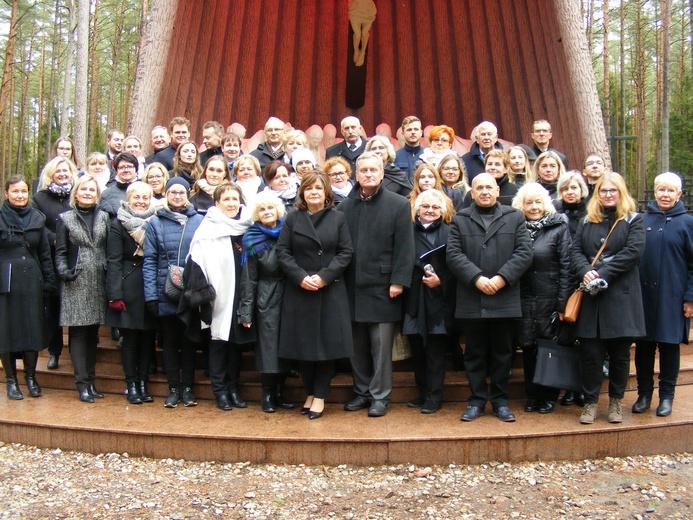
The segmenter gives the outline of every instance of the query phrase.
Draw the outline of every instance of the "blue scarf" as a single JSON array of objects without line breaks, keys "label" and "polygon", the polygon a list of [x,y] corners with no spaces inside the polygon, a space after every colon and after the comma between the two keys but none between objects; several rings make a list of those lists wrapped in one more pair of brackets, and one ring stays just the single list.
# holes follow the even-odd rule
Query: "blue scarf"
[{"label": "blue scarf", "polygon": [[241,258],[241,266],[245,263],[250,256],[256,255],[260,255],[266,251],[271,250],[275,245],[282,227],[284,220],[281,219],[277,221],[275,228],[271,229],[264,226],[257,222],[251,225],[242,237],[242,246],[243,250]]}]

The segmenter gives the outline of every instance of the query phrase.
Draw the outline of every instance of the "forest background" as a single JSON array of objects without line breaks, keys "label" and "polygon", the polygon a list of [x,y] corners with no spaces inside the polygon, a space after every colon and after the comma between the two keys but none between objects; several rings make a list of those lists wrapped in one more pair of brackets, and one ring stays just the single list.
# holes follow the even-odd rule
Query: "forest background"
[{"label": "forest background", "polygon": [[[127,133],[131,98],[142,32],[153,0],[90,0],[87,69],[88,84],[86,99],[75,99],[77,0],[0,0],[0,53],[3,73],[0,96],[0,179],[19,172],[31,179],[36,177],[49,157],[54,140],[61,135],[72,135],[76,105],[87,108],[87,151],[104,151],[108,128],[117,128]],[[613,168],[625,175],[632,193],[641,200],[656,174],[669,170],[677,172],[687,179],[693,178],[693,0],[575,0],[581,2],[583,21],[598,87],[606,131],[610,138]],[[147,147],[148,136],[138,136]]]}]

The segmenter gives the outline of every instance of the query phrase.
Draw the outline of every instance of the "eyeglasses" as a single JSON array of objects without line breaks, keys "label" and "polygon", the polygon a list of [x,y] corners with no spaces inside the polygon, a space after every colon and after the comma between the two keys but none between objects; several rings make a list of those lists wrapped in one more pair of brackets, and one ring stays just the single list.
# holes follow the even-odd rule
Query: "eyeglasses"
[{"label": "eyeglasses", "polygon": [[345,171],[337,171],[329,174],[327,175],[331,178],[335,178],[344,176],[348,173]]},{"label": "eyeglasses", "polygon": [[599,195],[602,196],[613,196],[617,194],[618,194],[618,189],[600,189],[599,191]]},{"label": "eyeglasses", "polygon": [[446,143],[444,144],[450,143],[450,140],[446,138],[435,138],[430,140],[432,141],[430,142],[439,143]]},{"label": "eyeglasses", "polygon": [[421,204],[420,207],[421,208],[425,210],[427,210],[434,209],[432,210],[437,211],[441,210],[441,206],[435,205],[425,204]]},{"label": "eyeglasses", "polygon": [[187,195],[187,192],[185,191],[173,191],[169,190],[168,195],[170,195],[174,197],[183,197]]},{"label": "eyeglasses", "polygon": [[163,175],[148,175],[147,178],[147,180],[161,180],[164,178]]},{"label": "eyeglasses", "polygon": [[131,165],[121,165],[123,166],[118,166],[117,170],[120,171],[134,170],[135,168],[135,166]]},{"label": "eyeglasses", "polygon": [[459,172],[461,168],[457,167],[443,167],[442,170],[444,172],[448,172],[452,173]]}]

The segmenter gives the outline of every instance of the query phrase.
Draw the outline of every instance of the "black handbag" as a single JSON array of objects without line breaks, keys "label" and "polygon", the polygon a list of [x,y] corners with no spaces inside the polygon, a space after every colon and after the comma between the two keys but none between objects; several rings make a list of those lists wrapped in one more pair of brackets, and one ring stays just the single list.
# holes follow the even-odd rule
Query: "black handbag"
[{"label": "black handbag", "polygon": [[560,345],[555,338],[551,339],[538,338],[537,356],[536,367],[533,382],[544,386],[578,392],[582,391],[580,349],[573,346]]},{"label": "black handbag", "polygon": [[[184,289],[183,282],[183,277],[184,267],[174,264],[172,264],[168,258],[168,252],[166,249],[166,253],[168,266],[166,278],[164,283],[163,292],[164,296],[170,301],[176,303],[180,301]],[[185,231],[185,225],[184,225],[178,249],[177,263],[180,264],[180,255],[182,243]],[[163,225],[160,220],[161,230],[165,249],[166,242],[165,237],[165,233]]]}]

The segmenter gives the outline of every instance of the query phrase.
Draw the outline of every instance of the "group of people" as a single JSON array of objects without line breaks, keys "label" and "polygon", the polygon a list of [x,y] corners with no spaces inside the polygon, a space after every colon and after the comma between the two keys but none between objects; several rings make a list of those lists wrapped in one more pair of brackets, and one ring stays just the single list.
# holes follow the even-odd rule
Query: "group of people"
[{"label": "group of people", "polygon": [[[349,116],[340,123],[344,140],[326,150],[324,163],[310,150],[306,135],[271,117],[265,126],[265,141],[249,154],[241,153],[242,137],[211,121],[203,126],[203,152],[190,139],[190,121],[179,117],[152,131],[153,154],[144,158],[140,139],[109,131],[107,154],[91,153],[83,170],[69,137],[58,138],[31,205],[27,180],[20,175],[7,179],[0,217],[0,319],[4,332],[0,346],[9,399],[23,399],[14,365],[22,357],[29,396],[42,395],[35,376],[38,352],[49,345],[49,369],[58,368],[65,325],[80,400],[90,403],[104,395],[94,387],[99,325],[106,324],[119,332],[128,403],[151,403],[147,380],[158,336],[169,390],[164,407],[195,406],[195,352],[202,350],[219,410],[247,407],[238,390],[242,352],[253,349],[262,387],[262,412],[295,407],[284,395],[284,383],[290,369],[299,369],[306,396],[300,412],[312,420],[322,416],[337,360],[350,359],[355,397],[343,406],[348,412],[366,409],[372,418],[386,415],[392,389],[392,349],[399,333],[409,341],[418,395],[407,404],[425,414],[438,412],[443,401],[446,353],[459,350],[462,335],[470,398],[460,419],[471,422],[483,414],[490,400],[493,414],[506,423],[516,420],[509,406],[508,385],[515,349],[523,349],[527,412],[552,413],[562,390],[534,383],[538,339],[555,337],[557,326],[565,330],[581,351],[582,392],[564,392],[561,404],[582,404],[581,424],[595,421],[605,358],[609,358],[609,422],[622,422],[622,401],[629,374],[630,346],[635,339],[638,397],[632,413],[645,413],[653,399],[655,350],[660,352],[658,416],[671,414],[680,358],[679,344],[688,341],[689,319],[693,311],[693,221],[681,203],[681,178],[669,172],[655,178],[654,199],[640,215],[621,175],[608,170],[600,155],[588,155],[582,171],[567,171],[565,155],[550,147],[551,128],[547,121],[535,121],[531,134],[533,144],[502,148],[495,125],[485,120],[476,127],[471,151],[461,156],[453,149],[455,131],[446,125],[432,127],[423,148],[421,120],[411,115],[401,123],[405,145],[397,150],[386,136],[364,137],[359,119]],[[569,295],[579,286],[586,290],[577,324],[566,324],[563,315]]]}]

